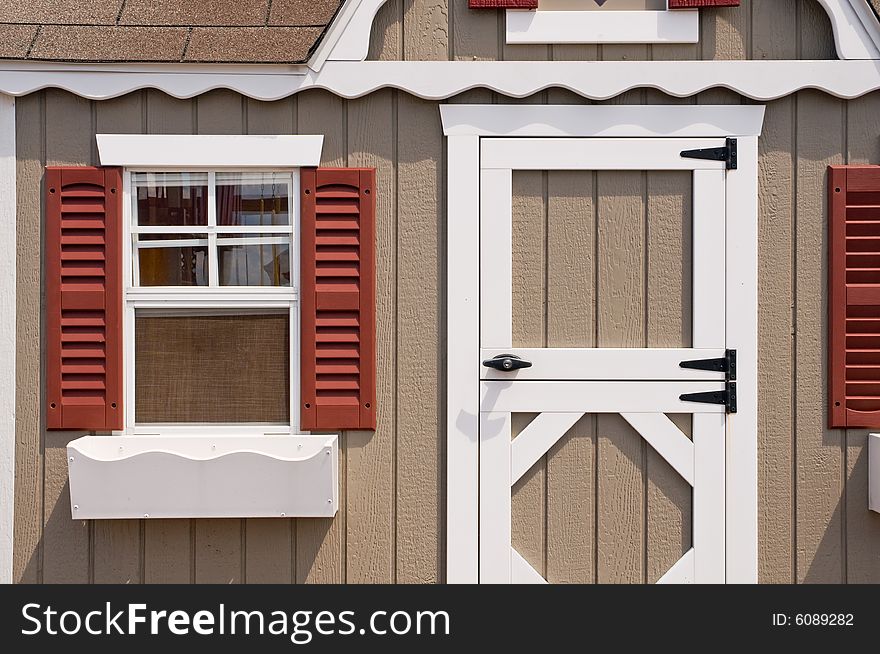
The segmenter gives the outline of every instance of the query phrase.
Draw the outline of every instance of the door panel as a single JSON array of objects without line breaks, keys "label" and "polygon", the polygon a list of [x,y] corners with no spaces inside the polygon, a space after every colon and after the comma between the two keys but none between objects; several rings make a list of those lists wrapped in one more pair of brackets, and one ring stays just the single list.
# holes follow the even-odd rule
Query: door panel
[{"label": "door panel", "polygon": [[692,173],[688,171],[514,171],[512,185],[512,346],[517,347],[597,347],[597,335],[608,347],[690,347],[692,343]]},{"label": "door panel", "polygon": [[724,581],[724,470],[725,406],[681,400],[681,395],[722,390],[726,374],[680,367],[682,360],[722,358],[725,344],[725,171],[721,162],[681,158],[681,150],[724,145],[719,139],[485,139],[481,142],[480,297],[481,361],[512,353],[533,364],[520,370],[482,368],[480,388],[480,577],[482,581],[641,583]]}]

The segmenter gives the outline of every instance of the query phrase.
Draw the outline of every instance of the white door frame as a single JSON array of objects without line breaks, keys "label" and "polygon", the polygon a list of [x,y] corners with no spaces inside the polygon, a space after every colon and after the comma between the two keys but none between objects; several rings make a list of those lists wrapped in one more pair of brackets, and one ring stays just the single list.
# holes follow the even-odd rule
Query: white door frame
[{"label": "white door frame", "polygon": [[755,105],[704,106],[659,106],[441,105],[441,118],[448,141],[447,402],[447,581],[451,583],[476,583],[479,579],[479,514],[480,326],[479,320],[480,139],[494,137],[720,138],[738,138],[738,168],[727,173],[727,212],[726,347],[738,350],[738,412],[728,416],[726,447],[726,523],[727,582],[757,583],[757,172],[758,138],[763,123],[764,107]]}]

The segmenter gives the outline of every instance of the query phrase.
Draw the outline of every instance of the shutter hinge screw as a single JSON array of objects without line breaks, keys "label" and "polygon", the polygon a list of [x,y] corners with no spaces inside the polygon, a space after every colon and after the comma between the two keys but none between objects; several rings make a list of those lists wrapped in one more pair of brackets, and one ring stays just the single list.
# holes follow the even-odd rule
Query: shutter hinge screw
[{"label": "shutter hinge screw", "polygon": [[74,462],[74,457],[69,457],[69,462]]},{"label": "shutter hinge screw", "polygon": [[79,506],[78,505],[74,505],[74,510],[79,510]]}]

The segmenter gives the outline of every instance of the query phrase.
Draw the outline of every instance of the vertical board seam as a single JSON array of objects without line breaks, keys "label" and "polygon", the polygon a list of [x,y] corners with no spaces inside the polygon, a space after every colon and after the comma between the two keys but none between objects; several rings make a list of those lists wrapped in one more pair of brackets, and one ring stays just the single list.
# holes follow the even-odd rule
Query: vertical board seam
[{"label": "vertical board seam", "polygon": [[399,219],[400,215],[399,190],[399,91],[395,88],[392,92],[392,132],[395,136],[392,146],[393,170],[393,183],[395,202],[393,232],[393,250],[392,277],[394,281],[394,337],[393,349],[394,353],[393,372],[394,383],[393,404],[390,413],[393,421],[392,430],[392,449],[393,453],[391,469],[392,479],[392,545],[393,549],[391,574],[394,582],[398,583],[398,545],[399,539],[398,526],[398,447],[399,443],[398,432],[399,425],[397,388],[399,377],[399,278],[398,274],[399,258]]}]

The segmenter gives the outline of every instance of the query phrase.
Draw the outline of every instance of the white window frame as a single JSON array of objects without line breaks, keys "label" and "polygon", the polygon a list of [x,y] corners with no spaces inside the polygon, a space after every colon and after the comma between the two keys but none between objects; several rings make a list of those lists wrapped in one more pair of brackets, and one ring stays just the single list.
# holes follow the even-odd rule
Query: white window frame
[{"label": "white window frame", "polygon": [[[164,435],[168,434],[211,435],[254,435],[302,433],[299,429],[299,299],[300,225],[299,168],[319,166],[324,135],[176,135],[98,134],[96,138],[101,166],[123,166],[123,344],[125,429],[117,435]],[[133,287],[131,173],[136,172],[291,172],[290,201],[292,245],[290,254],[291,266],[291,288],[241,287],[211,288]],[[221,424],[187,424],[139,425],[135,424],[134,395],[134,308],[172,310],[191,309],[199,305],[205,309],[286,310],[290,311],[290,397],[291,405],[289,425]],[[209,195],[209,205],[213,205],[215,196]],[[217,208],[209,206],[209,213]]]},{"label": "white window frame", "polygon": [[765,107],[753,105],[708,106],[470,105],[441,105],[441,118],[447,141],[447,236],[449,259],[447,286],[447,579],[449,583],[478,583],[479,569],[480,265],[480,197],[481,139],[496,137],[582,137],[643,138],[681,137],[700,138],[737,137],[739,169],[728,172],[726,194],[727,221],[726,226],[727,267],[726,290],[726,346],[738,351],[738,413],[729,415],[725,468],[727,483],[726,528],[727,583],[757,583],[757,278],[758,144]]},{"label": "white window frame", "polygon": [[[125,435],[212,434],[256,434],[260,435],[300,433],[299,406],[300,337],[299,302],[300,274],[300,198],[297,192],[300,184],[300,168],[249,168],[247,172],[284,172],[290,174],[289,201],[290,224],[285,232],[277,232],[290,238],[290,262],[291,284],[287,287],[218,286],[217,235],[222,229],[216,225],[216,176],[218,172],[243,172],[239,170],[198,167],[150,168],[124,168],[123,183],[123,349]],[[201,310],[235,310],[244,313],[265,311],[280,312],[287,311],[289,319],[289,423],[238,423],[234,424],[210,423],[136,423],[136,357],[135,324],[136,312],[148,310],[151,315],[172,316],[194,315]],[[208,271],[211,285],[206,287],[142,287],[137,284],[138,273],[134,239],[137,234],[150,232],[165,233],[181,229],[191,232],[192,228],[162,227],[144,229],[134,225],[132,185],[132,175],[145,172],[175,172],[208,173],[207,215]],[[236,233],[249,231],[265,233],[265,227],[236,227]]]},{"label": "white window frame", "polygon": [[542,10],[533,10],[506,9],[506,43],[511,44],[602,44],[661,43],[698,43],[700,34],[699,9],[607,11],[593,10]]}]

